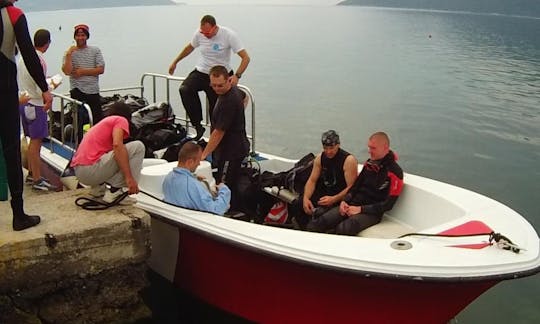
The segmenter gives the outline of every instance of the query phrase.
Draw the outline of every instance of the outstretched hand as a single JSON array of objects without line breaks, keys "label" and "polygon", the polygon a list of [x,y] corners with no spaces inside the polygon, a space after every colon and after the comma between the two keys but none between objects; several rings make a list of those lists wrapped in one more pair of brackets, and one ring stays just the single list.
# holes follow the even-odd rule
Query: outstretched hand
[{"label": "outstretched hand", "polygon": [[177,64],[178,63],[172,63],[170,66],[168,71],[170,75],[173,75],[175,71]]}]

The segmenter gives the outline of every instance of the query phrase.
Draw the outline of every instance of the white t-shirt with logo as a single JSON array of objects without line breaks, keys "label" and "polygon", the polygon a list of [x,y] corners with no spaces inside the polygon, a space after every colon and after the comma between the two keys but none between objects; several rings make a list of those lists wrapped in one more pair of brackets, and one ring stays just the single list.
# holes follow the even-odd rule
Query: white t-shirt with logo
[{"label": "white t-shirt with logo", "polygon": [[211,68],[216,65],[224,65],[230,72],[231,68],[230,64],[231,56],[231,52],[237,53],[245,48],[244,47],[236,33],[227,27],[219,26],[218,32],[210,39],[201,34],[199,30],[196,31],[190,44],[195,48],[200,48],[201,56],[195,68],[200,72],[208,74]]},{"label": "white t-shirt with logo", "polygon": [[[42,92],[38,85],[35,82],[25,65],[22,56],[18,59],[18,65],[17,69],[18,73],[18,83],[20,91],[26,91],[30,99],[29,103],[36,106],[43,106]],[[40,51],[36,50],[39,59],[45,76],[47,74],[47,66],[45,61],[44,56]]]}]

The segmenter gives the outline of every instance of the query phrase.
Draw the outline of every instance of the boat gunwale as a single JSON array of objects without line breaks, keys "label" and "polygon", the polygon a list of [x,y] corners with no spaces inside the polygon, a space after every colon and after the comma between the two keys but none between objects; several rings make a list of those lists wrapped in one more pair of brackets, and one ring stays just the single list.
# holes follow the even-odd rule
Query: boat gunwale
[{"label": "boat gunwale", "polygon": [[414,275],[392,274],[380,272],[347,268],[330,265],[297,258],[254,246],[204,230],[195,226],[180,222],[154,212],[147,211],[151,217],[175,227],[180,227],[188,229],[208,238],[217,240],[217,241],[267,256],[285,261],[317,268],[324,271],[329,270],[335,272],[346,274],[361,275],[367,278],[370,277],[384,279],[392,279],[418,282],[457,283],[498,281],[516,279],[534,275],[540,272],[540,261],[536,267],[531,269],[508,273],[491,275],[468,277],[458,276],[460,277],[440,277],[421,275]]}]

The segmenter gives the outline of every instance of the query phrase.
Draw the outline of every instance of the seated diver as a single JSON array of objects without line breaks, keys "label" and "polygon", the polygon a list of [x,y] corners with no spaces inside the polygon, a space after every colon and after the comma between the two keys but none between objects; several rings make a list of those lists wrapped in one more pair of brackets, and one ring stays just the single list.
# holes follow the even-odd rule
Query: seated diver
[{"label": "seated diver", "polygon": [[217,187],[217,194],[215,197],[206,186],[194,173],[200,163],[202,154],[202,147],[194,142],[186,142],[179,151],[178,160],[178,165],[166,176],[162,186],[164,194],[164,201],[181,207],[208,212],[220,215],[223,215],[229,209],[231,197],[231,191],[224,183],[220,183]]}]

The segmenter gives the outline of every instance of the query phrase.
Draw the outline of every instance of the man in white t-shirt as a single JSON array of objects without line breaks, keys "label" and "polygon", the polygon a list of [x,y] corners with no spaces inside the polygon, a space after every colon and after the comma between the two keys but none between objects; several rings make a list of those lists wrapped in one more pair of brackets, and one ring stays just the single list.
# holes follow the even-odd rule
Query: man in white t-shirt
[{"label": "man in white t-shirt", "polygon": [[[206,15],[202,17],[200,24],[200,29],[196,31],[192,39],[172,62],[169,68],[169,74],[173,74],[179,61],[189,55],[196,47],[200,48],[201,56],[195,68],[188,76],[181,85],[179,90],[183,105],[191,122],[197,133],[195,140],[198,140],[204,134],[205,128],[201,125],[203,114],[198,92],[204,90],[209,102],[210,117],[217,100],[217,95],[210,86],[209,71],[213,66],[220,65],[225,66],[230,72],[231,76],[230,81],[233,85],[237,85],[239,80],[250,62],[250,58],[236,33],[232,30],[226,27],[217,25],[214,17],[210,15]],[[230,66],[231,53],[235,53],[239,55],[242,60],[234,73]]]}]

